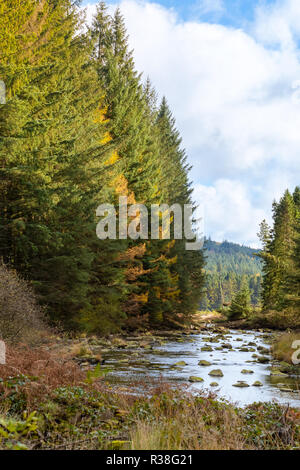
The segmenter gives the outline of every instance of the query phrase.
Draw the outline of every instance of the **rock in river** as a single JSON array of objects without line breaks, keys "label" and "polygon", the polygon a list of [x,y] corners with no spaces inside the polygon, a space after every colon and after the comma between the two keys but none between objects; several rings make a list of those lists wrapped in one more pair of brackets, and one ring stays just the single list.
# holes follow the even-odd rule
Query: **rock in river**
[{"label": "rock in river", "polygon": [[257,362],[262,363],[262,364],[267,363],[269,362],[269,358],[264,356],[258,356],[257,358]]},{"label": "rock in river", "polygon": [[213,371],[209,372],[209,375],[215,377],[223,377],[224,375],[222,371],[223,370],[217,369],[215,370],[211,370]]},{"label": "rock in river", "polygon": [[263,384],[259,381],[257,381],[253,383],[252,386],[259,387],[263,386]]},{"label": "rock in river", "polygon": [[270,350],[264,347],[260,346],[258,346],[257,349],[262,355],[265,354],[270,354]]},{"label": "rock in river", "polygon": [[232,385],[235,387],[241,387],[239,388],[249,387],[249,386],[246,382],[242,381],[239,381],[235,384]]},{"label": "rock in river", "polygon": [[211,362],[204,360],[200,360],[198,364],[200,366],[211,366],[212,364]]},{"label": "rock in river", "polygon": [[189,382],[195,383],[193,382],[201,382],[205,381],[201,378],[196,376],[190,376],[189,378]]}]

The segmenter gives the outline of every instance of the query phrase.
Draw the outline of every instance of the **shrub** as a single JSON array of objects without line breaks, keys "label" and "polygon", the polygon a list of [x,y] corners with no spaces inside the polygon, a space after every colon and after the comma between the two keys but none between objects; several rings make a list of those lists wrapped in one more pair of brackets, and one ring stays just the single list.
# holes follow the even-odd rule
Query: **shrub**
[{"label": "shrub", "polygon": [[10,269],[0,261],[0,338],[10,343],[16,343],[20,342],[33,343],[40,339],[47,330],[44,318],[44,312],[38,304],[32,289],[27,282],[20,278],[15,271]]}]

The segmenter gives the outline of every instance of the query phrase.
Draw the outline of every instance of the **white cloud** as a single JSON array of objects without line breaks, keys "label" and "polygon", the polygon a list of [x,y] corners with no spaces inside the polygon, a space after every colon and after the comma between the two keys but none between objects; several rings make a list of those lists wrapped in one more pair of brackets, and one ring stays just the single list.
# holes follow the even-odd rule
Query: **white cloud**
[{"label": "white cloud", "polygon": [[288,48],[295,49],[297,39],[300,35],[300,4],[299,0],[277,0],[275,4],[267,5],[264,4],[259,6],[256,11],[256,21],[254,25],[254,31],[257,38],[267,44],[274,45],[279,44],[283,48]]},{"label": "white cloud", "polygon": [[[293,89],[293,84],[300,79],[299,51],[296,46],[296,39],[300,31],[300,0],[280,0],[271,10],[266,7],[258,9],[256,21],[248,31],[198,21],[182,22],[174,12],[154,3],[136,0],[122,0],[121,5],[130,37],[130,45],[135,51],[136,68],[150,76],[160,95],[166,95],[177,120],[189,158],[193,166],[192,177],[195,183],[198,202],[201,194],[206,202],[206,214],[211,213],[219,216],[206,215],[207,232],[217,239],[225,238],[253,244],[260,218],[270,217],[271,202],[287,184],[291,189],[299,183],[300,123],[300,100],[295,99],[298,90]],[[227,219],[220,216],[224,210],[228,213]],[[281,46],[275,48],[276,42]]]},{"label": "white cloud", "polygon": [[248,244],[254,247],[258,246],[257,234],[259,224],[263,219],[265,215],[263,210],[255,208],[251,205],[250,198],[246,188],[240,181],[221,179],[216,181],[213,186],[196,185],[194,192],[194,199],[201,204],[199,213],[203,214],[204,222],[204,228],[206,235],[221,241],[228,239],[228,233],[231,234],[231,241],[237,241],[243,244]]},{"label": "white cloud", "polygon": [[93,3],[88,3],[88,4],[83,7],[83,8],[85,11],[86,16],[86,20],[87,24],[91,25],[93,20],[93,17],[96,13],[96,9],[97,3],[91,4]]}]

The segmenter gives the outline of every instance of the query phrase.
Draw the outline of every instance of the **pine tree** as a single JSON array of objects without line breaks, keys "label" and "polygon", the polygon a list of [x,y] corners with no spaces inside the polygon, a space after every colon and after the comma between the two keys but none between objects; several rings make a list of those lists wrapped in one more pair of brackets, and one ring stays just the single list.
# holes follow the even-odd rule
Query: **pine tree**
[{"label": "pine tree", "polygon": [[294,263],[294,267],[293,271],[289,273],[287,284],[287,305],[291,306],[294,312],[300,317],[300,221],[299,221],[296,229],[295,244],[295,248],[292,257]]},{"label": "pine tree", "polygon": [[[186,162],[187,157],[181,146],[181,139],[175,125],[175,120],[172,115],[165,98],[163,98],[157,117],[157,124],[160,154],[160,162],[157,173],[157,185],[160,189],[160,202],[164,202],[170,206],[177,204],[181,205],[183,214],[185,204],[192,204],[191,196],[192,192],[188,178],[189,167]],[[164,293],[167,299],[164,299],[164,295],[160,292],[160,297],[164,300],[164,304],[169,306],[169,311],[165,310],[165,318],[180,313],[185,317],[192,313],[198,308],[203,288],[203,281],[204,277],[203,273],[204,259],[201,251],[188,252],[185,248],[186,240],[183,233],[183,240],[177,240],[172,244],[167,245],[167,250],[165,253],[165,261],[170,264],[169,285],[164,287]],[[163,244],[160,249],[164,251]]]},{"label": "pine tree", "polygon": [[276,309],[280,310],[286,306],[286,285],[288,274],[292,268],[293,264],[291,257],[294,249],[295,224],[296,210],[294,199],[290,192],[286,191],[279,203],[273,202],[273,212],[274,226],[270,234],[267,228],[263,225],[261,231],[261,239],[264,245],[264,249],[259,255],[264,261],[263,294],[263,308],[266,310],[271,309]]},{"label": "pine tree", "polygon": [[288,306],[292,308],[293,312],[300,317],[300,187],[296,187],[296,188],[293,194],[293,197],[296,209],[295,224],[294,226],[295,230],[294,245],[294,249],[291,255],[290,264],[291,267],[287,275],[286,286],[286,302]]},{"label": "pine tree", "polygon": [[[145,191],[147,187],[145,175],[143,156],[145,152],[148,133],[148,123],[145,118],[146,114],[146,102],[142,85],[134,67],[132,55],[128,50],[127,37],[123,18],[118,8],[112,18],[108,14],[105,6],[102,2],[98,8],[93,24],[91,35],[94,41],[94,65],[97,71],[100,86],[104,88],[105,94],[103,101],[104,117],[107,123],[107,138],[114,147],[115,159],[106,175],[106,186],[114,192],[114,202],[118,206],[118,198],[125,195],[128,199],[128,205],[133,204],[146,197]],[[127,240],[120,242],[106,242],[116,254],[121,261],[118,269],[123,271],[123,278],[119,278],[120,284],[114,283],[121,294],[120,300],[122,304],[121,310],[129,316],[133,315],[138,316],[139,312],[143,305],[146,294],[141,287],[137,288],[138,278],[132,279],[133,270],[143,276],[143,269],[138,270],[139,260],[131,259],[135,247],[144,243]]]},{"label": "pine tree", "polygon": [[99,190],[91,186],[94,176],[94,160],[103,154],[103,130],[95,120],[96,112],[102,93],[98,85],[97,76],[89,63],[90,47],[84,36],[78,34],[80,18],[75,7],[67,0],[37,3],[33,0],[24,4],[24,10],[18,11],[12,46],[2,50],[1,74],[7,85],[8,97],[7,104],[0,109],[1,129],[0,153],[1,167],[1,210],[2,216],[0,229],[1,253],[6,260],[23,274],[32,280],[43,302],[47,303],[52,318],[70,322],[75,314],[83,307],[89,305],[89,281],[93,256],[90,241],[94,237],[95,207],[95,197]]},{"label": "pine tree", "polygon": [[240,290],[236,293],[235,297],[234,297],[229,310],[229,315],[231,319],[237,319],[247,317],[251,312],[251,299],[250,292],[249,288],[245,280],[242,283]]}]

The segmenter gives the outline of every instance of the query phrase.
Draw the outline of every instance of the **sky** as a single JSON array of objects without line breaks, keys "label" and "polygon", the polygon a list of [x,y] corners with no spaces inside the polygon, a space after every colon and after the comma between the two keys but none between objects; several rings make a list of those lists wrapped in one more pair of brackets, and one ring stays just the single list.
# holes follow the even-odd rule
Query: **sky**
[{"label": "sky", "polygon": [[[274,199],[278,200],[287,187],[292,191],[300,182],[300,0],[122,0],[106,2],[113,8],[118,4],[124,14],[137,69],[150,78],[160,97],[166,96],[175,118],[187,152],[189,161],[193,166],[190,176],[194,187],[194,200],[199,206],[199,212],[204,219],[204,234],[217,241],[227,240],[255,247],[259,246],[257,234],[260,222],[265,218],[270,224],[272,220],[271,206]],[[87,21],[91,21],[96,1],[90,0],[84,3],[87,9]]]}]

